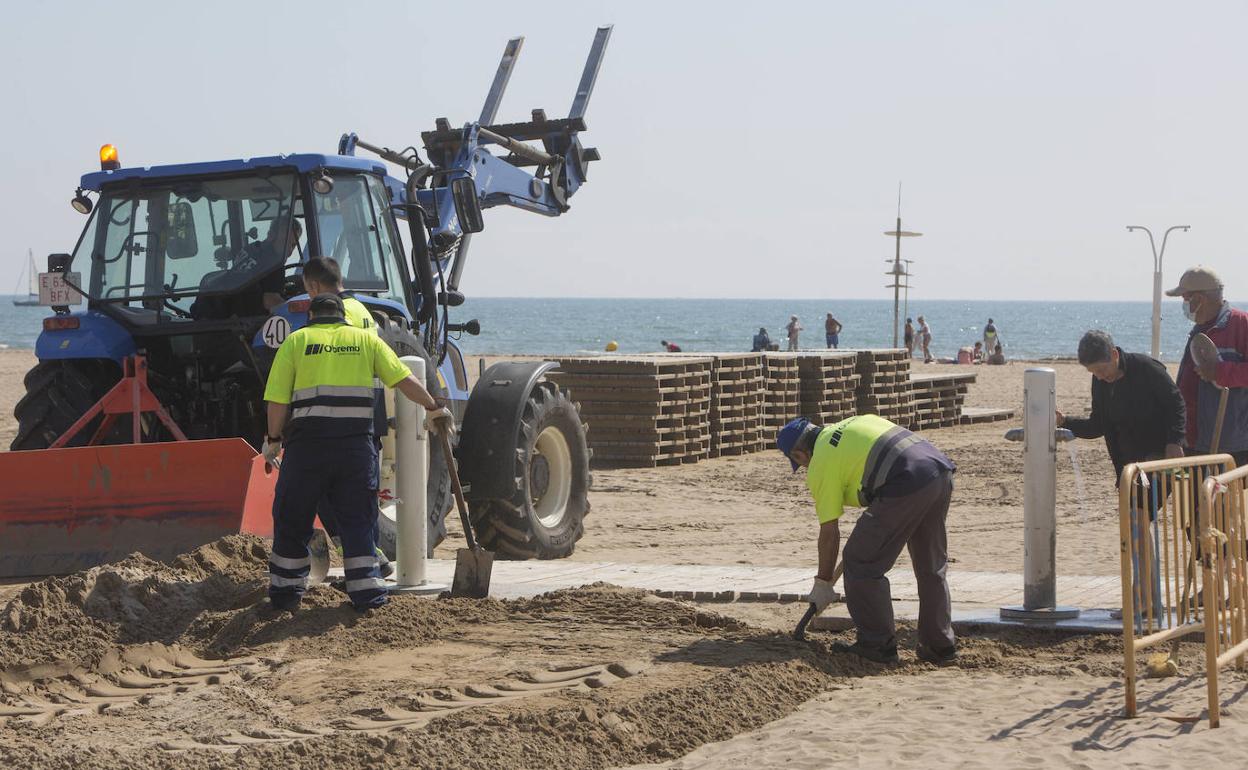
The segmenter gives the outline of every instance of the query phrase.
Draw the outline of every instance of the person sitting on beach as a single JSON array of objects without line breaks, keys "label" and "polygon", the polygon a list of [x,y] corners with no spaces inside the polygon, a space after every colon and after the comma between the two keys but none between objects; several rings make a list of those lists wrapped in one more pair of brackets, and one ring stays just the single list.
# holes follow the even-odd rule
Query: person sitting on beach
[{"label": "person sitting on beach", "polygon": [[665,340],[661,340],[661,344],[666,351],[670,353],[677,353],[682,352],[682,348],[674,343],[669,342]]},{"label": "person sitting on beach", "polygon": [[1002,345],[998,342],[995,347],[993,353],[988,358],[987,363],[990,365],[1004,365],[1006,361],[1003,351]]},{"label": "person sitting on beach", "polygon": [[973,350],[972,359],[974,364],[982,364],[985,360],[985,353],[983,343],[979,341],[975,341]]},{"label": "person sitting on beach", "polygon": [[752,352],[768,351],[772,343],[767,331],[764,327],[760,327],[758,333],[753,337],[752,346]]}]

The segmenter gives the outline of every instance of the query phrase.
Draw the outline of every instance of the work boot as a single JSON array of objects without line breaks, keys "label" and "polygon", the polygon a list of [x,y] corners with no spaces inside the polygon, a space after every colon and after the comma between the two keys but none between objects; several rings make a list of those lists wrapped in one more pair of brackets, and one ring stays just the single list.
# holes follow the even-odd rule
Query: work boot
[{"label": "work boot", "polygon": [[919,660],[941,667],[953,665],[957,662],[957,650],[956,646],[952,646],[941,648],[933,648],[923,644],[919,644],[916,648],[916,655]]},{"label": "work boot", "polygon": [[848,644],[839,641],[833,643],[833,651],[841,653],[849,653],[873,662],[888,665],[898,664],[899,658],[895,643],[888,646],[877,646],[865,644],[859,640],[852,644]]},{"label": "work boot", "polygon": [[390,578],[394,574],[395,569],[392,563],[381,548],[377,547],[375,550],[379,564],[378,566],[381,578],[386,579]]}]

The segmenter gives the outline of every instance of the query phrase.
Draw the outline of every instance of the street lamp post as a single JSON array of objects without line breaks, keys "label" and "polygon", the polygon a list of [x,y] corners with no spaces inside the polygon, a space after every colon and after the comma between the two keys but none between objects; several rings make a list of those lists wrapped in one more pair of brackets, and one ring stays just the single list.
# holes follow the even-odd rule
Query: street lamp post
[{"label": "street lamp post", "polygon": [[[898,348],[900,292],[902,288],[906,288],[907,307],[908,311],[908,280],[903,284],[902,279],[908,277],[908,267],[903,267],[900,255],[900,243],[902,237],[920,237],[922,233],[901,230],[901,218],[898,214],[895,231],[886,231],[884,234],[895,238],[896,245],[892,268],[884,274],[892,277],[893,281],[884,288],[894,288],[894,314],[893,347]],[[908,263],[912,260],[904,260]]]},{"label": "street lamp post", "polygon": [[1162,269],[1165,248],[1170,232],[1176,230],[1188,231],[1190,226],[1171,226],[1163,233],[1163,240],[1160,251],[1157,249],[1153,235],[1149,228],[1142,226],[1127,226],[1128,231],[1143,230],[1149,238],[1154,260],[1152,324],[1151,354],[1153,358],[1160,360],[1160,336],[1161,318],[1160,311],[1162,291]]}]

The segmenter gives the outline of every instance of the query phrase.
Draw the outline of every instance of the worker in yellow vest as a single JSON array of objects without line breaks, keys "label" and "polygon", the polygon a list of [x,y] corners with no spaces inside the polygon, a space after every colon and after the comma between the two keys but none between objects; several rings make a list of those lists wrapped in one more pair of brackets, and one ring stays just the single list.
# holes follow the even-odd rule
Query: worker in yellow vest
[{"label": "worker in yellow vest", "polygon": [[326,497],[335,511],[344,553],[345,587],[354,607],[363,610],[383,605],[388,597],[375,552],[378,466],[373,439],[373,377],[430,410],[430,430],[453,430],[453,416],[439,404],[389,347],[374,334],[346,324],[342,298],[326,292],[315,297],[309,307],[309,325],[289,335],[277,351],[265,390],[268,428],[262,454],[272,463],[285,448],[273,507],[274,539],[270,561],[270,603],[278,610],[295,610],[306,590],[310,561],[307,547],[318,502]]},{"label": "worker in yellow vest", "polygon": [[779,431],[776,445],[789,459],[795,472],[800,466],[807,469],[807,485],[813,497],[820,525],[818,542],[819,568],[808,599],[819,611],[838,598],[832,584],[840,543],[839,521],[846,506],[865,508],[845,546],[843,580],[847,607],[858,633],[855,644],[836,643],[833,648],[881,663],[897,663],[898,657],[888,575],[903,547],[909,550],[920,596],[918,658],[941,666],[956,660],[956,642],[951,622],[950,596],[946,579],[947,549],[945,522],[952,491],[953,462],[929,442],[876,414],[855,416],[828,426],[820,426],[802,418],[792,420]]},{"label": "worker in yellow vest", "polygon": [[[302,281],[309,298],[324,293],[331,293],[340,297],[343,302],[345,320],[347,325],[377,333],[378,326],[367,307],[349,291],[345,290],[339,263],[331,257],[312,257],[302,266]],[[374,443],[380,456],[381,439],[388,430],[388,425],[384,387],[379,380],[374,379]],[[318,506],[318,514],[326,530],[341,551],[341,539],[338,532],[337,518],[327,500]],[[394,568],[385,553],[378,547],[377,553],[381,575],[386,578],[393,574]]]}]

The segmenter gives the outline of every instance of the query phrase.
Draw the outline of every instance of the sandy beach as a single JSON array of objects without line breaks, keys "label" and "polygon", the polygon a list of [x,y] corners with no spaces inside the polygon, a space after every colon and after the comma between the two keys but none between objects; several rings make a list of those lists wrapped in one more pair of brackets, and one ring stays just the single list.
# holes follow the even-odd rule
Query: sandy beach
[{"label": "sandy beach", "polygon": [[[1073,636],[1036,630],[983,631],[963,638],[959,666],[941,670],[914,659],[913,628],[901,627],[902,665],[887,669],[831,653],[830,644],[849,635],[818,633],[802,644],[786,635],[804,608],[799,604],[693,604],[600,585],[512,601],[401,599],[365,617],[350,611],[334,589],[318,586],[295,618],[267,612],[262,603],[266,549],[262,540],[238,535],[165,565],[137,557],[72,576],[0,586],[0,756],[15,767],[294,768],[436,767],[705,768],[733,763],[754,767],[1107,767],[1224,765],[1248,736],[1243,674],[1224,676],[1224,726],[1213,732],[1203,720],[1202,647],[1185,643],[1183,676],[1141,683],[1141,718],[1121,719],[1121,639],[1116,636]],[[775,451],[672,467],[594,471],[591,515],[572,561],[808,567],[814,572],[816,523],[802,480]],[[952,570],[1019,572],[1022,564],[1022,450],[1002,438],[1009,422],[926,432],[959,466],[948,526]],[[1058,456],[1058,574],[1117,575],[1116,500],[1104,445],[1090,440],[1076,445],[1081,484],[1066,453]],[[1025,362],[977,368],[967,405],[1019,408]],[[15,431],[11,410],[33,356],[26,351],[0,351],[0,436],[7,445]],[[1059,408],[1076,415],[1089,408],[1088,374],[1074,363],[1056,362]],[[462,539],[455,525],[437,555],[450,558]],[[915,364],[916,372],[965,368]]]}]

